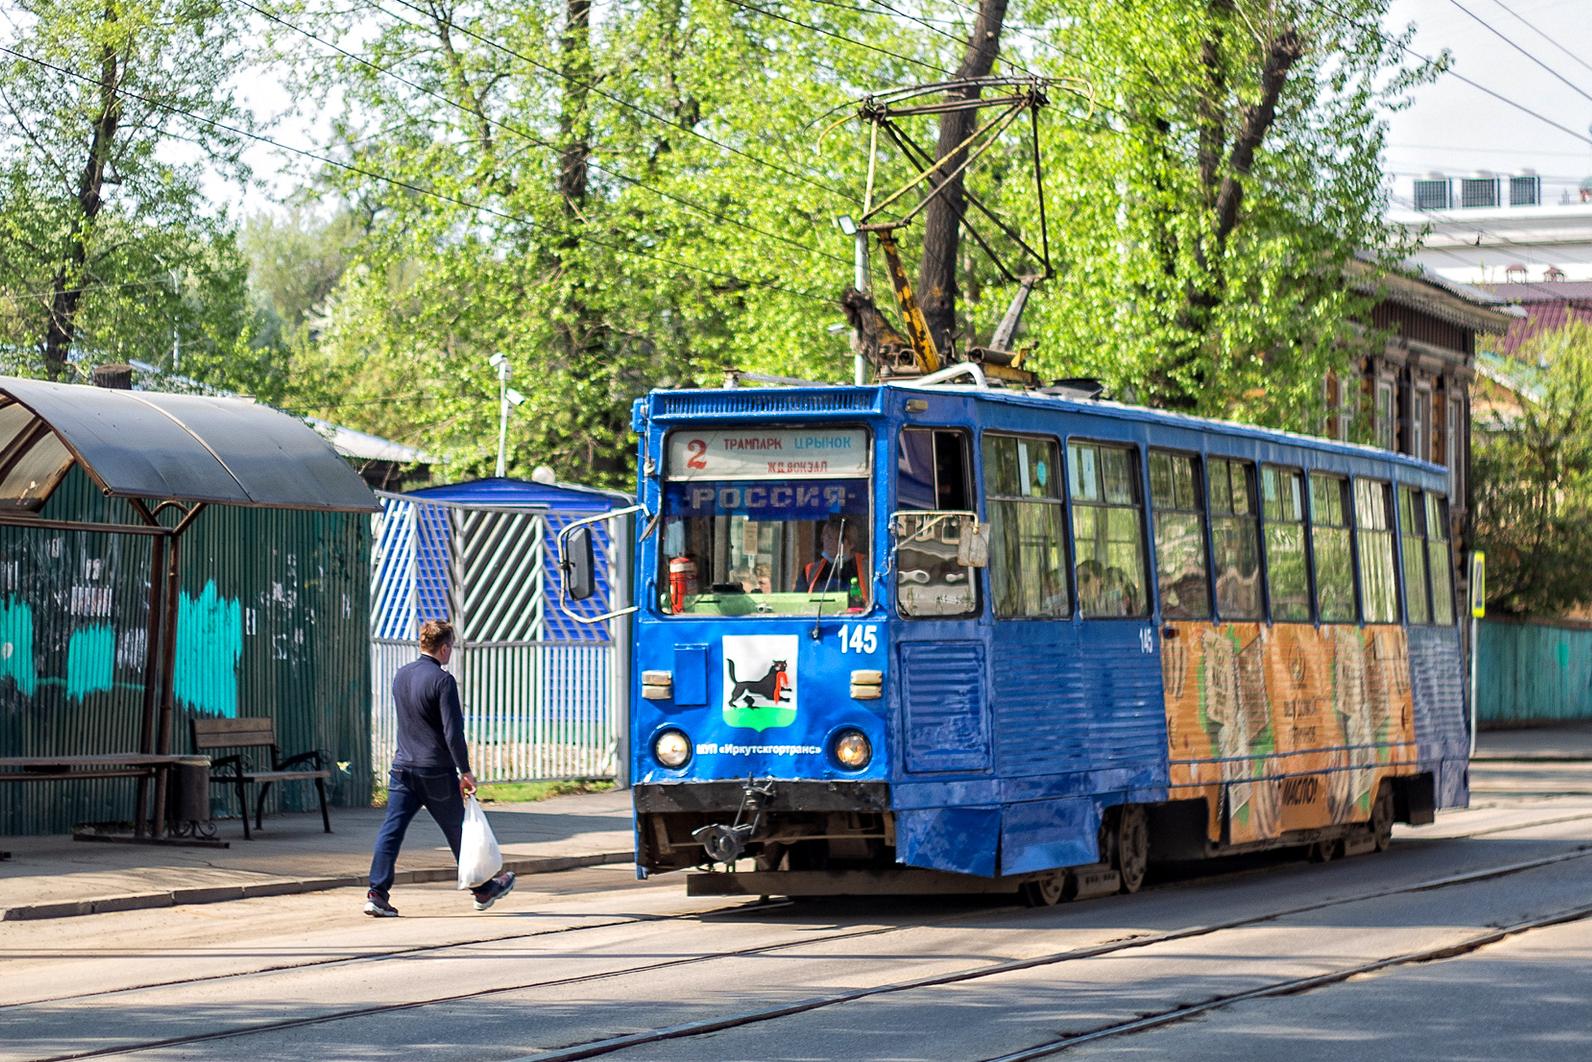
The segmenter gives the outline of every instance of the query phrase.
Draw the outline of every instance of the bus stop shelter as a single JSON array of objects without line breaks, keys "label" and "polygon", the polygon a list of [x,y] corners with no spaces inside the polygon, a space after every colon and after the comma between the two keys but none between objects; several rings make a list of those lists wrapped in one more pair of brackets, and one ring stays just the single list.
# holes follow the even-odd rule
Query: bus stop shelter
[{"label": "bus stop shelter", "polygon": [[[244,399],[118,390],[0,377],[0,527],[144,537],[150,541],[147,593],[147,629],[139,647],[144,655],[137,749],[88,755],[68,747],[0,761],[0,780],[119,777],[138,778],[132,821],[136,837],[159,838],[165,830],[170,770],[185,758],[174,754],[175,681],[181,552],[185,535],[210,506],[364,514],[378,509],[375,497],[359,477],[312,429],[294,418]],[[40,515],[47,500],[76,469],[123,514],[108,520],[54,520]]]}]

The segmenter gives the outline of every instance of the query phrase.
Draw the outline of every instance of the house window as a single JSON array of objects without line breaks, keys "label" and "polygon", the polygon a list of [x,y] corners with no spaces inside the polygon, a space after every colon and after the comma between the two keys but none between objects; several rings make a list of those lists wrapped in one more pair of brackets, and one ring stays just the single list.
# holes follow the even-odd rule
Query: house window
[{"label": "house window", "polygon": [[1464,442],[1464,406],[1463,399],[1459,397],[1451,397],[1447,404],[1446,441],[1446,463],[1449,470],[1450,496],[1459,499],[1464,499],[1464,478],[1465,466],[1463,446]]},{"label": "house window", "polygon": [[1396,410],[1395,406],[1396,390],[1393,380],[1378,379],[1375,384],[1375,401],[1374,408],[1376,443],[1380,448],[1391,450],[1396,449]]},{"label": "house window", "polygon": [[1496,177],[1480,177],[1476,178],[1461,178],[1460,183],[1460,205],[1464,208],[1477,208],[1496,207],[1500,205],[1500,180]]},{"label": "house window", "polygon": [[1328,373],[1323,382],[1323,401],[1325,409],[1321,432],[1326,437],[1341,440],[1347,440],[1350,421],[1353,413],[1352,395],[1346,395],[1342,380],[1334,373]]},{"label": "house window", "polygon": [[1446,210],[1451,206],[1451,182],[1445,178],[1431,178],[1429,179],[1415,179],[1414,184],[1414,208],[1421,211]]},{"label": "house window", "polygon": [[1528,206],[1541,204],[1541,177],[1534,175],[1526,175],[1510,177],[1510,206]]},{"label": "house window", "polygon": [[1411,419],[1411,454],[1422,460],[1431,460],[1432,392],[1429,384],[1418,385],[1415,391]]}]

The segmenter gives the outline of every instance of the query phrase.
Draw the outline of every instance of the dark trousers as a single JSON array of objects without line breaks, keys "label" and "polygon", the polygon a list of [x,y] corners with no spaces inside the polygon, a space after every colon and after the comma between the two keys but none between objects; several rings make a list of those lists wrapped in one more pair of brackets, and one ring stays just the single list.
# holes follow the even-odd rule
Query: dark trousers
[{"label": "dark trousers", "polygon": [[[457,775],[453,773],[429,774],[405,768],[395,768],[390,771],[386,817],[377,836],[370,873],[370,890],[386,898],[392,885],[397,857],[410,822],[424,808],[443,832],[456,861],[459,855],[464,808]],[[485,890],[484,886],[471,891],[480,896]]]}]

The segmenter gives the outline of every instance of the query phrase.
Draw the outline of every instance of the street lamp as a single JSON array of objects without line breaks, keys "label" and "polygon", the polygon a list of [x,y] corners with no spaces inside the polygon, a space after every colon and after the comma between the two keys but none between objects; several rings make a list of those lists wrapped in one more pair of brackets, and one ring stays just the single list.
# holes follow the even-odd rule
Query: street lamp
[{"label": "street lamp", "polygon": [[496,477],[503,478],[506,474],[506,436],[509,411],[511,406],[517,406],[525,402],[525,396],[507,385],[512,372],[508,359],[503,353],[497,352],[489,360],[489,365],[496,370],[500,387],[500,426],[496,467]]}]

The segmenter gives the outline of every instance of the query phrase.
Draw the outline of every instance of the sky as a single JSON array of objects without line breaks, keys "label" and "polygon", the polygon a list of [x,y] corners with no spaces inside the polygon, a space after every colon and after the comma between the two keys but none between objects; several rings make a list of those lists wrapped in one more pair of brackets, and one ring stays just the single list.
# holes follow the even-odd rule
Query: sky
[{"label": "sky", "polygon": [[[1592,9],[1592,0],[1394,0],[1386,24],[1390,29],[1414,23],[1418,29],[1410,49],[1431,56],[1446,48],[1453,54],[1453,70],[1573,131],[1576,135],[1554,127],[1449,76],[1417,89],[1412,107],[1391,116],[1385,165],[1393,184],[1396,205],[1410,196],[1413,177],[1437,170],[1456,177],[1487,169],[1501,174],[1533,169],[1543,178],[1543,203],[1557,203],[1562,192],[1592,174]],[[1565,84],[1466,14],[1459,3],[1572,84]],[[1560,50],[1530,27],[1535,28],[1572,54]]]}]

